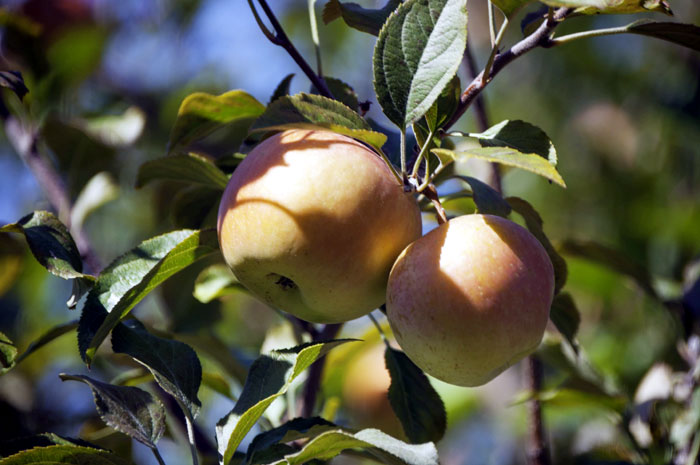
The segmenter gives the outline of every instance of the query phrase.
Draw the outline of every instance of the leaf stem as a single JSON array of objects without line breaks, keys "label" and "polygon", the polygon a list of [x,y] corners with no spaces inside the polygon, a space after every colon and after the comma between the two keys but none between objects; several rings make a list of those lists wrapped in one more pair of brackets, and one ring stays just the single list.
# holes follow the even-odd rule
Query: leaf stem
[{"label": "leaf stem", "polygon": [[495,58],[499,51],[500,44],[502,41],[509,23],[508,17],[505,17],[497,35],[493,43],[492,50],[490,54],[482,75],[482,81],[486,80],[482,85],[486,85],[491,78],[490,74]]},{"label": "leaf stem", "polygon": [[[322,77],[315,73],[310,66],[301,55],[292,43],[273,12],[269,6],[266,0],[257,0],[269,20],[275,32],[274,36],[266,33],[264,28],[263,32],[270,41],[274,44],[284,48],[287,52],[311,81],[320,94],[328,98],[334,99],[331,93]],[[248,0],[252,10],[256,10],[251,0]]]},{"label": "leaf stem", "polygon": [[188,408],[178,399],[176,399],[180,407],[183,412],[185,419],[186,426],[188,439],[189,444],[191,453],[193,465],[198,465],[199,461],[198,456],[195,440],[194,422],[190,412]]},{"label": "leaf stem", "polygon": [[491,1],[489,0],[487,6],[489,29],[490,41],[492,48],[496,48],[496,26],[495,11],[495,7]]},{"label": "leaf stem", "polygon": [[574,33],[551,39],[549,46],[555,46],[560,45],[581,39],[603,36],[614,35],[626,33],[629,33],[628,26],[623,26],[621,27],[607,28],[603,29],[591,30]]},{"label": "leaf stem", "polygon": [[380,337],[384,343],[387,347],[391,347],[386,336],[381,326],[374,316],[370,313],[366,316],[368,316],[378,331]]},{"label": "leaf stem", "polygon": [[308,0],[308,11],[310,23],[311,33],[312,39],[314,44],[317,64],[317,75],[322,77],[323,75],[322,69],[321,52],[317,21],[315,10],[315,0]]},{"label": "leaf stem", "polygon": [[405,127],[402,127],[400,133],[400,152],[401,174],[402,177],[405,181],[407,172],[406,167],[406,131]]},{"label": "leaf stem", "polygon": [[159,465],[166,465],[156,446],[154,445],[151,449],[157,461],[158,461]]},{"label": "leaf stem", "polygon": [[400,174],[398,173],[391,162],[388,157],[380,148],[374,147],[379,153],[379,154],[383,160],[389,168],[392,173],[397,180],[400,185],[403,185],[403,181]]},{"label": "leaf stem", "polygon": [[[422,161],[433,138],[435,134],[435,130],[429,130],[429,134],[424,143],[419,154],[416,159],[413,166],[411,177],[415,178],[417,177],[419,168]],[[427,169],[426,171],[426,178],[427,176]]]},{"label": "leaf stem", "polygon": [[534,49],[541,46],[545,47],[549,46],[551,40],[550,36],[559,23],[565,19],[574,9],[563,7],[556,10],[554,14],[540,25],[534,32],[514,45],[504,53],[496,54],[495,56],[487,78],[482,78],[486,73],[483,71],[470,83],[460,97],[460,102],[457,109],[452,117],[443,127],[446,131],[459,120],[464,113],[481,93],[489,82],[506,66],[517,58]]}]

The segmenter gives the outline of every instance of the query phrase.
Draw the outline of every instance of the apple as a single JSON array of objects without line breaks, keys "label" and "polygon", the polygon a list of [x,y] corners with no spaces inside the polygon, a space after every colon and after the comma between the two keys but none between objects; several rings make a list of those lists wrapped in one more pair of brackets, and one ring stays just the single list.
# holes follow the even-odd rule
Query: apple
[{"label": "apple", "polygon": [[473,214],[455,218],[441,225],[407,247],[398,258],[390,274],[387,290],[387,315],[397,341],[409,358],[427,373],[448,383],[463,386],[478,386],[486,383],[537,348],[543,336],[554,292],[554,274],[552,264],[544,248],[532,234],[520,225],[498,216]]},{"label": "apple", "polygon": [[330,131],[295,129],[276,134],[257,145],[235,170],[224,192],[219,208],[217,226],[219,241],[224,258],[241,284],[266,303],[310,322],[335,323],[347,321],[369,313],[384,302],[388,275],[396,258],[406,246],[421,235],[420,211],[413,195],[406,192],[380,157],[361,143]]}]

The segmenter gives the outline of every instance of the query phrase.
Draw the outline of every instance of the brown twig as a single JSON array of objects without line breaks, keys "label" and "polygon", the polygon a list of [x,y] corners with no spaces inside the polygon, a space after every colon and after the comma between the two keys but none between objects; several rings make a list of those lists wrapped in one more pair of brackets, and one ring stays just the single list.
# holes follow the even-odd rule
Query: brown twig
[{"label": "brown twig", "polygon": [[40,152],[38,147],[39,141],[38,131],[35,127],[23,123],[13,116],[7,115],[4,119],[4,124],[6,136],[15,150],[36,178],[51,205],[56,211],[60,220],[65,223],[71,231],[82,258],[90,273],[98,273],[101,269],[101,263],[83,229],[79,226],[71,227],[70,220],[73,206],[67,189],[60,175],[51,164]]},{"label": "brown twig", "polygon": [[[313,415],[316,402],[321,385],[321,381],[326,357],[324,356],[311,365],[309,369],[309,374],[305,384],[300,413],[302,417],[309,417]],[[314,342],[331,340],[335,338],[343,324],[327,324],[317,335],[314,339]]]},{"label": "brown twig", "polygon": [[[324,79],[316,73],[301,55],[295,47],[287,35],[273,12],[265,0],[257,0],[271,24],[275,32],[274,34],[270,34],[264,28],[263,32],[273,44],[277,45],[285,49],[292,58],[311,81],[320,94],[329,98],[334,98],[327,86]],[[257,20],[257,13],[251,0],[249,3]],[[263,28],[265,26],[259,25]]]},{"label": "brown twig", "polygon": [[551,465],[551,459],[542,416],[541,403],[537,396],[542,388],[543,375],[542,364],[537,355],[530,355],[527,360],[527,375],[529,388],[534,397],[528,402],[529,424],[529,432],[527,452],[528,465]]},{"label": "brown twig", "polygon": [[445,124],[444,129],[446,130],[456,123],[459,119],[475,100],[493,78],[507,65],[524,54],[538,47],[547,47],[551,41],[551,34],[560,22],[568,16],[573,10],[570,8],[559,8],[553,15],[542,23],[538,29],[529,36],[512,46],[509,50],[496,56],[494,60],[489,74],[486,79],[483,79],[483,71],[476,76],[460,97],[460,103],[457,110],[450,120]]}]

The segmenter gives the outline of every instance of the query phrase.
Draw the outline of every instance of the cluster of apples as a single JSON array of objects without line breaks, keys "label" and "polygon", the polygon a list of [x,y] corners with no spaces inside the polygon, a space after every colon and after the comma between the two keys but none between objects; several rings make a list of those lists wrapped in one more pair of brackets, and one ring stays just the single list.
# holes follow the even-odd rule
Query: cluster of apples
[{"label": "cluster of apples", "polygon": [[405,191],[380,157],[359,142],[331,131],[287,130],[262,141],[235,170],[224,193],[218,213],[218,235],[223,256],[240,282],[265,303],[312,323],[339,323],[363,316],[386,302],[388,321],[401,348],[424,372],[449,383],[469,387],[484,384],[534,350],[540,342],[547,322],[554,289],[553,267],[544,249],[533,235],[517,224],[497,216],[474,214],[455,218],[422,236],[421,215],[414,194]]}]

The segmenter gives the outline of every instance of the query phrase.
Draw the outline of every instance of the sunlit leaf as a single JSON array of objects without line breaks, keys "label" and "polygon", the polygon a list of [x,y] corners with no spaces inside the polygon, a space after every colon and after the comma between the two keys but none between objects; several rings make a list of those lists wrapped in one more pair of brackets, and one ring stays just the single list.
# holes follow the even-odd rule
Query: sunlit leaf
[{"label": "sunlit leaf", "polygon": [[365,449],[378,458],[383,462],[410,465],[438,465],[438,455],[434,443],[428,443],[417,445],[411,445],[390,436],[376,429],[365,429],[355,433],[343,430],[328,431],[321,434],[305,444],[301,451],[287,455],[275,464],[294,465],[300,465],[313,460],[328,460],[338,455],[345,450],[352,449]]},{"label": "sunlit leaf", "polygon": [[0,332],[0,375],[4,374],[15,366],[18,352],[17,348],[13,342],[4,334]]},{"label": "sunlit leaf", "polygon": [[378,101],[387,117],[400,128],[404,128],[423,116],[429,109],[455,74],[463,58],[467,35],[467,19],[466,0],[408,0],[399,7],[382,28],[375,46],[373,62],[374,84]]},{"label": "sunlit leaf", "polygon": [[86,119],[79,120],[80,125],[86,133],[107,145],[112,146],[121,147],[131,145],[139,138],[142,133],[146,123],[146,115],[143,110],[135,106],[126,109],[122,114],[116,115],[107,115]]},{"label": "sunlit leaf", "polygon": [[178,152],[185,148],[192,143],[209,135],[218,129],[234,123],[244,123],[251,124],[266,109],[263,105],[246,92],[239,90],[233,90],[217,96],[200,92],[189,95],[183,100],[178,111],[178,116],[170,136],[169,153]]},{"label": "sunlit leaf", "polygon": [[544,232],[542,219],[537,211],[526,201],[517,197],[509,197],[504,199],[511,205],[512,209],[522,216],[529,231],[535,236],[545,249],[553,265],[555,278],[555,295],[560,292],[567,280],[568,270],[566,262],[555,249]]},{"label": "sunlit leaf", "polygon": [[101,172],[93,176],[83,188],[74,203],[71,213],[71,225],[76,230],[81,229],[84,222],[89,215],[104,205],[114,200],[118,197],[120,189],[116,179],[112,175],[107,172]]},{"label": "sunlit leaf", "polygon": [[550,6],[560,6],[564,7],[575,8],[575,12],[586,14],[627,14],[645,12],[660,12],[668,15],[672,15],[671,9],[667,0],[540,0],[544,3]]},{"label": "sunlit leaf", "polygon": [[129,465],[128,461],[108,451],[80,446],[64,445],[52,445],[54,446],[39,447],[24,451],[0,460],[1,465],[35,465],[39,464],[44,465],[64,464],[73,465]]},{"label": "sunlit leaf", "polygon": [[553,165],[557,165],[557,154],[553,144],[545,132],[536,126],[520,120],[505,120],[481,133],[468,133],[469,137],[476,138],[483,147],[509,147],[517,150],[522,153],[529,154],[536,154],[547,160]]},{"label": "sunlit leaf", "polygon": [[274,400],[284,394],[295,379],[312,364],[333,348],[350,340],[336,340],[327,342],[312,343],[281,351],[274,351],[267,355],[260,356],[251,366],[242,391],[238,401],[230,413],[218,421],[216,428],[216,434],[219,452],[223,458],[223,463],[229,463],[234,453],[244,437]]},{"label": "sunlit leaf", "polygon": [[403,352],[387,347],[385,351],[385,363],[391,377],[391,382],[388,394],[392,408],[401,422],[404,431],[410,442],[414,444],[439,441],[444,435],[447,425],[446,411],[442,400],[430,383],[427,377]]},{"label": "sunlit leaf", "polygon": [[281,97],[269,105],[265,112],[253,125],[251,129],[252,132],[260,132],[296,128],[327,129],[365,142],[379,149],[386,141],[386,137],[383,133],[374,132],[366,121],[357,113],[342,103],[319,95],[301,93],[293,96],[287,96]]},{"label": "sunlit leaf", "polygon": [[194,350],[185,343],[155,336],[149,333],[143,325],[136,320],[129,320],[114,327],[112,338],[112,348],[115,353],[124,353],[130,356],[143,365],[152,373],[159,385],[176,399],[182,407],[186,408],[191,418],[196,417],[201,405],[197,395],[202,379],[202,371],[200,362]]},{"label": "sunlit leaf", "polygon": [[198,260],[218,250],[218,243],[215,231],[211,230],[194,231],[190,230],[178,230],[146,240],[137,247],[114,261],[102,271],[94,287],[87,297],[79,327],[79,348],[84,359],[89,365],[97,348],[116,325],[144,297],[163,281]]},{"label": "sunlit leaf", "polygon": [[144,390],[135,387],[125,386],[118,386],[104,383],[83,375],[77,375],[59,374],[62,381],[71,380],[83,382],[89,386],[93,393],[96,407],[101,419],[109,426],[152,448],[162,435],[165,428],[165,410],[160,401]]},{"label": "sunlit leaf", "polygon": [[222,296],[231,294],[231,293],[244,288],[237,280],[228,266],[223,264],[215,264],[204,269],[198,276],[195,281],[193,294],[196,299],[204,304]]},{"label": "sunlit leaf", "polygon": [[322,17],[325,25],[339,18],[343,19],[347,25],[357,30],[377,36],[382,26],[386,21],[394,10],[401,4],[401,0],[387,0],[384,6],[379,9],[369,9],[352,2],[342,2],[338,0],[329,0],[324,7]]},{"label": "sunlit leaf", "polygon": [[178,155],[172,155],[143,163],[139,168],[136,183],[137,189],[154,180],[170,180],[200,185],[215,189],[224,190],[228,182],[228,176],[208,158],[195,153],[189,153]]}]

